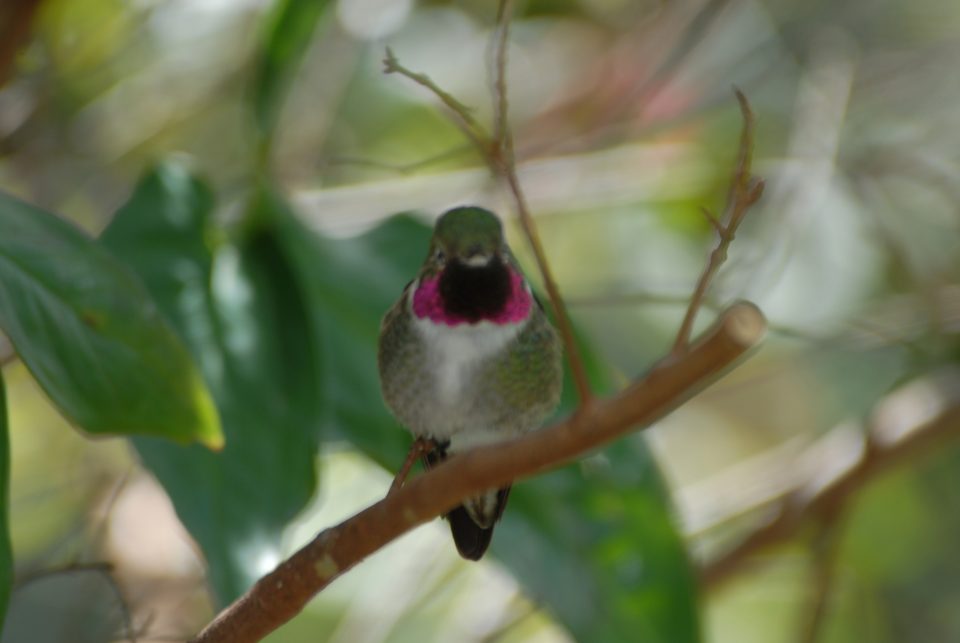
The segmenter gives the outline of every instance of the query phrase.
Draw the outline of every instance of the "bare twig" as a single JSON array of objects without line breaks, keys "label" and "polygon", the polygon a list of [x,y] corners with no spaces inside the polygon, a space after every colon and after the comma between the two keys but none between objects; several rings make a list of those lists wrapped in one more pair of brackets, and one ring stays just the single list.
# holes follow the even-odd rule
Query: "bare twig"
[{"label": "bare twig", "polygon": [[833,592],[836,576],[837,557],[843,525],[840,506],[837,510],[819,520],[811,545],[813,558],[813,572],[812,585],[804,622],[797,643],[816,643],[822,632]]},{"label": "bare twig", "polygon": [[[945,439],[960,437],[960,369],[948,369],[913,381],[882,399],[876,407],[866,427],[856,434],[861,441],[858,453],[844,455],[833,467],[823,465],[778,502],[778,511],[772,519],[755,529],[733,547],[704,565],[700,573],[702,582],[709,587],[716,587],[744,569],[744,563],[757,553],[791,538],[811,519],[818,519],[848,501],[849,497],[884,471],[906,460],[918,451]],[[851,432],[850,425],[835,428],[834,432]]]},{"label": "bare twig", "polygon": [[521,225],[531,247],[562,337],[581,406],[587,406],[591,402],[592,394],[580,353],[576,343],[571,323],[545,254],[534,220],[527,205],[517,174],[512,132],[508,118],[509,107],[506,78],[508,37],[512,8],[512,0],[501,0],[498,9],[497,38],[495,42],[495,120],[498,137],[492,148],[497,152],[490,160],[495,173],[505,180],[514,199]]},{"label": "bare twig", "polygon": [[488,144],[489,138],[484,129],[473,116],[470,108],[442,89],[425,74],[414,72],[401,65],[389,46],[385,52],[384,65],[384,74],[397,73],[424,87],[438,97],[441,101],[455,117],[454,121],[486,159],[489,155],[489,149]]},{"label": "bare twig", "polygon": [[[661,292],[647,291],[643,290],[639,291],[629,291],[582,295],[578,295],[568,298],[569,305],[573,307],[585,307],[589,308],[598,307],[616,307],[644,305],[685,306],[689,303],[689,295]],[[719,305],[707,298],[703,302],[704,307],[719,310]]]},{"label": "bare twig", "polygon": [[510,22],[513,11],[513,0],[499,0],[494,37],[492,44],[493,54],[493,96],[494,100],[493,111],[494,116],[493,141],[502,152],[507,139],[512,137],[509,127],[508,118],[509,107],[507,85],[507,52]]},{"label": "bare twig", "polygon": [[408,163],[391,163],[369,158],[345,156],[329,157],[323,160],[322,165],[327,167],[342,166],[355,166],[372,168],[400,174],[408,174],[439,163],[464,155],[472,150],[473,146],[469,144],[462,144],[445,151]]},{"label": "bare twig", "polygon": [[494,59],[494,133],[491,137],[472,115],[471,110],[437,85],[426,75],[409,70],[401,64],[391,50],[387,49],[384,64],[385,73],[399,73],[434,93],[455,117],[456,123],[479,151],[493,173],[505,182],[514,200],[521,225],[531,247],[560,332],[582,407],[588,405],[593,397],[568,315],[551,270],[517,175],[512,134],[508,118],[509,107],[506,76],[509,27],[512,10],[512,0],[500,0],[497,17],[497,26],[493,43]]},{"label": "bare twig", "polygon": [[728,194],[724,213],[720,221],[706,210],[703,212],[718,233],[718,240],[697,283],[673,347],[673,354],[677,355],[687,349],[695,319],[714,276],[726,259],[728,249],[734,238],[737,230],[748,210],[761,197],[764,186],[763,181],[751,175],[751,167],[754,125],[754,118],[746,97],[739,89],[735,89],[743,119],[743,123],[736,166]]},{"label": "bare twig", "polygon": [[321,532],[316,538],[260,580],[241,598],[226,609],[193,640],[199,643],[223,642],[242,643],[257,641],[297,614],[317,592],[388,542],[447,511],[472,494],[541,473],[659,419],[692,396],[759,341],[765,328],[763,316],[751,303],[737,303],[721,315],[713,327],[683,355],[656,365],[648,374],[613,398],[598,401],[558,424],[505,443],[478,448],[452,457],[428,472],[406,483],[402,488],[340,524]]},{"label": "bare twig", "polygon": [[113,575],[114,567],[112,563],[104,561],[98,561],[89,563],[71,563],[57,567],[42,569],[21,575],[14,584],[14,589],[21,589],[25,586],[37,581],[55,576],[84,573],[92,573],[99,574],[107,584],[115,596],[119,606],[124,629],[123,636],[125,640],[137,643],[137,633],[133,626],[131,613],[121,588]]},{"label": "bare twig", "polygon": [[14,583],[14,589],[20,589],[32,583],[49,577],[81,573],[92,572],[104,574],[112,574],[114,567],[112,563],[105,561],[98,561],[89,563],[71,563],[63,565],[57,567],[45,568],[25,573],[17,577]]},{"label": "bare twig", "polygon": [[720,238],[726,237],[727,232],[725,228],[711,211],[705,207],[701,207],[700,211],[704,217],[717,233]]}]

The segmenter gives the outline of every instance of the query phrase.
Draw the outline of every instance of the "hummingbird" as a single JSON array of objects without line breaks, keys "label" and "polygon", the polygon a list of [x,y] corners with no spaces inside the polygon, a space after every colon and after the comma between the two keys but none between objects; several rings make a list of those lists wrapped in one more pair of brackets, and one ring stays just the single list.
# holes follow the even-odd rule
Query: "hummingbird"
[{"label": "hummingbird", "polygon": [[[523,275],[504,238],[502,224],[494,213],[478,207],[457,207],[442,214],[436,222],[425,262],[381,321],[378,351],[378,363],[382,394],[393,415],[418,439],[433,444],[422,458],[425,468],[434,467],[452,454],[509,439],[538,428],[559,402],[562,385],[562,349],[558,335]],[[479,561],[489,546],[495,524],[502,515],[511,487],[507,486],[470,497],[446,515],[457,550],[466,559]]]}]

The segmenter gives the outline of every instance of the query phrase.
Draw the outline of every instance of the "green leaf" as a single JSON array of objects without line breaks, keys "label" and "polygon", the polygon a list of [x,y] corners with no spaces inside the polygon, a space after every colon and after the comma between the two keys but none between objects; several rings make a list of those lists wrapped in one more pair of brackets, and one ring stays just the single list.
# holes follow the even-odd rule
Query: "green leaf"
[{"label": "green leaf", "polygon": [[[517,484],[492,548],[536,600],[542,602],[579,640],[638,640],[669,643],[693,643],[700,640],[695,581],[682,538],[675,525],[657,466],[641,437],[624,439],[581,463]],[[412,439],[388,413],[380,395],[376,364],[376,345],[380,318],[415,274],[426,253],[430,229],[409,217],[399,216],[355,239],[331,241],[294,227],[282,236],[314,307],[323,311],[325,323],[318,332],[324,336],[327,364],[338,376],[328,389],[339,433],[376,461],[395,472]],[[583,346],[595,390],[609,389],[598,359]],[[574,389],[568,374],[561,416],[573,410]]]},{"label": "green leaf", "polygon": [[319,18],[328,3],[324,0],[277,0],[267,20],[262,46],[256,66],[253,84],[253,107],[257,124],[262,138],[265,142],[269,141],[275,127],[286,90],[299,63],[309,44]]},{"label": "green leaf", "polygon": [[533,599],[544,604],[560,622],[568,627],[576,640],[638,640],[668,643],[692,643],[700,640],[695,582],[681,537],[676,529],[662,493],[660,474],[642,440],[631,436],[580,463],[516,485],[503,520],[493,541],[493,551],[526,587]]},{"label": "green leaf", "polygon": [[[560,622],[568,627],[576,640],[640,640],[655,643],[696,643],[701,637],[697,605],[697,586],[683,538],[676,527],[660,472],[642,436],[631,435],[571,466],[514,485],[509,504],[492,543],[493,554],[500,558],[528,590],[533,599],[544,604]],[[593,391],[607,394],[612,388],[607,371],[585,341],[578,341]],[[575,387],[568,369],[558,418],[568,416],[576,407]]]},{"label": "green leaf", "polygon": [[9,531],[10,463],[10,455],[8,417],[5,387],[1,369],[0,371],[0,631],[2,631],[11,594],[13,579],[13,557]]},{"label": "green leaf", "polygon": [[317,335],[322,338],[327,377],[325,391],[328,402],[327,420],[330,434],[341,436],[388,470],[395,471],[404,460],[411,441],[410,435],[390,414],[381,397],[376,357],[380,318],[416,272],[425,254],[431,230],[422,223],[408,216],[397,216],[360,237],[332,240],[313,234],[291,218],[282,230],[282,240],[303,283],[312,309],[317,311]]},{"label": "green leaf", "polygon": [[277,562],[282,529],[308,501],[316,487],[315,459],[324,400],[319,353],[313,334],[312,314],[301,294],[301,288],[270,226],[272,221],[288,214],[266,194],[254,203],[253,219],[263,223],[235,244],[223,242],[214,248],[211,218],[213,199],[208,188],[177,164],[164,164],[145,177],[103,235],[103,241],[136,268],[166,314],[196,354],[220,409],[227,441],[225,450],[215,454],[144,439],[134,441],[139,452],[169,493],[180,517],[205,552],[216,597],[223,603],[234,599]]},{"label": "green leaf", "polygon": [[13,343],[18,353],[50,398],[73,423],[93,433],[148,434],[183,441],[197,440],[216,449],[223,444],[216,410],[199,372],[182,343],[159,314],[154,303],[134,273],[95,242],[62,219],[0,193],[0,325]]}]

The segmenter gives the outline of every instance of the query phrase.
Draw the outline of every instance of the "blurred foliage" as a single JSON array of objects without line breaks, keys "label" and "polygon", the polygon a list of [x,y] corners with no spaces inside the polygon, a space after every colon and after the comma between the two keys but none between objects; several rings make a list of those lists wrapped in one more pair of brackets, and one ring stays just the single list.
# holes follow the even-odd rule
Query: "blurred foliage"
[{"label": "blurred foliage", "polygon": [[9,434],[6,389],[2,374],[0,374],[0,496],[3,505],[0,509],[0,622],[5,618],[8,606],[13,580],[14,567],[9,528],[10,464]]},{"label": "blurred foliage", "polygon": [[[960,356],[960,222],[954,178],[960,170],[955,65],[960,7],[945,0],[886,2],[538,0],[518,3],[511,45],[511,111],[524,183],[552,263],[589,350],[602,391],[644,370],[667,349],[713,232],[697,210],[722,203],[739,126],[731,83],[746,91],[758,116],[756,172],[768,180],[767,195],[746,222],[711,297],[714,308],[738,296],[755,300],[772,320],[772,337],[753,359],[653,429],[569,467],[518,485],[493,545],[497,563],[468,566],[452,557],[442,524],[420,529],[340,580],[270,640],[553,640],[564,636],[551,621],[579,640],[697,640],[699,603],[705,600],[705,640],[768,643],[797,640],[812,600],[809,533],[770,553],[730,585],[701,598],[676,525],[701,524],[683,499],[774,449],[797,449],[844,421],[867,418],[885,392]],[[374,355],[379,316],[416,271],[429,229],[423,219],[464,200],[507,210],[460,133],[422,90],[379,71],[384,45],[490,120],[487,50],[495,5],[483,1],[149,2],[41,0],[0,94],[0,189],[34,205],[2,197],[0,260],[18,246],[52,272],[43,279],[65,286],[130,283],[124,307],[153,300],[173,330],[133,356],[161,355],[161,367],[201,373],[218,407],[228,445],[219,453],[136,437],[136,457],[155,474],[205,557],[217,602],[227,601],[314,531],[354,512],[382,492],[398,464],[410,439],[379,402]],[[952,544],[960,516],[957,448],[944,441],[941,452],[877,481],[852,501],[840,526],[839,554],[821,642],[959,640],[960,555]],[[114,440],[76,446],[29,389],[22,367],[3,370],[11,393],[12,515],[17,575],[102,557],[115,560],[136,623],[155,612],[152,630],[195,631],[209,606],[182,610],[192,571],[152,577],[116,547],[124,538],[114,505],[129,496],[129,463]],[[30,364],[30,350],[64,363],[74,385],[92,386],[97,366],[73,361],[90,330],[67,326],[77,304],[68,298],[53,307],[0,306],[4,327],[55,403],[77,418]],[[16,585],[5,641],[26,630],[53,641],[81,631],[70,605],[35,607],[77,591],[78,578]],[[712,555],[766,517],[762,506],[686,538],[693,555]],[[190,380],[144,384],[142,371],[117,379],[139,399],[178,405]],[[73,328],[69,339],[9,332],[9,311],[42,313],[53,331]],[[31,247],[9,225],[22,219],[40,231]],[[101,239],[98,244],[45,213],[58,212]],[[0,7],[0,51],[9,32],[12,5]],[[531,267],[525,243],[508,221],[516,254]],[[12,278],[7,268],[0,290],[36,285]],[[73,625],[37,629],[25,615]],[[157,512],[143,508],[139,522],[161,525]],[[98,401],[98,414],[135,407]],[[765,486],[766,479],[744,478],[743,489]],[[167,560],[144,544],[143,557]]]},{"label": "blurred foliage", "polygon": [[[279,559],[280,531],[305,504],[315,487],[314,460],[323,418],[381,463],[403,455],[406,440],[382,407],[368,404],[379,395],[374,355],[379,318],[417,269],[430,229],[400,218],[354,241],[325,241],[304,229],[268,183],[259,184],[247,198],[238,225],[222,228],[210,220],[215,206],[211,190],[182,166],[167,162],[144,177],[101,235],[100,242],[137,271],[159,306],[191,348],[217,401],[228,445],[220,454],[144,439],[135,442],[142,459],[168,491],[181,519],[202,547],[219,604],[235,599]],[[699,639],[694,590],[685,553],[665,505],[665,496],[649,454],[641,445],[616,457],[643,476],[597,475],[595,484],[583,485],[583,475],[574,467],[535,498],[533,487],[519,489],[506,555],[521,582],[565,620],[577,638],[606,638],[640,630],[662,640],[691,641]],[[280,4],[270,26],[254,83],[253,109],[267,148],[284,79],[296,66],[318,12],[305,2]],[[617,510],[600,511],[609,526],[583,532],[577,528],[579,512],[589,515],[614,491],[634,492],[632,503],[622,494]],[[621,570],[618,539],[644,550],[628,571]],[[552,562],[549,573],[532,558],[530,552],[546,554]],[[592,578],[591,601],[572,589]],[[52,243],[52,235],[35,234],[38,243]],[[20,310],[14,307],[7,318],[17,321]]]},{"label": "blurred foliage", "polygon": [[[189,451],[163,441],[141,440],[135,443],[142,459],[169,491],[180,517],[202,547],[210,567],[211,581],[221,603],[232,601],[277,560],[276,548],[281,528],[300,510],[315,488],[314,455],[319,439],[317,418],[323,402],[320,367],[322,357],[308,328],[308,313],[298,284],[271,228],[251,228],[235,243],[219,242],[209,219],[213,206],[210,189],[179,166],[167,164],[147,175],[101,237],[103,243],[137,270],[157,302],[189,344],[211,386],[223,420],[227,447],[217,454],[198,448]],[[255,202],[255,216],[265,206]]]},{"label": "blurred foliage", "polygon": [[148,434],[159,435],[182,442],[196,440],[216,449],[223,444],[218,417],[208,392],[188,353],[158,313],[156,306],[130,271],[93,241],[57,217],[0,194],[0,325],[33,375],[69,419],[91,433]]}]

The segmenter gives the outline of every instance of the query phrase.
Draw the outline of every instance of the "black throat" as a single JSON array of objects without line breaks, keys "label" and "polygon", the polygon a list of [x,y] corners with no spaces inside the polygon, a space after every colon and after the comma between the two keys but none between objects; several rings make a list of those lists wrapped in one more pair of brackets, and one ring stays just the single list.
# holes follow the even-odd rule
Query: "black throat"
[{"label": "black throat", "polygon": [[497,257],[484,266],[468,266],[457,260],[451,261],[442,272],[439,282],[439,291],[446,313],[466,318],[470,323],[493,317],[502,312],[509,299],[511,287],[510,274],[506,265]]}]

